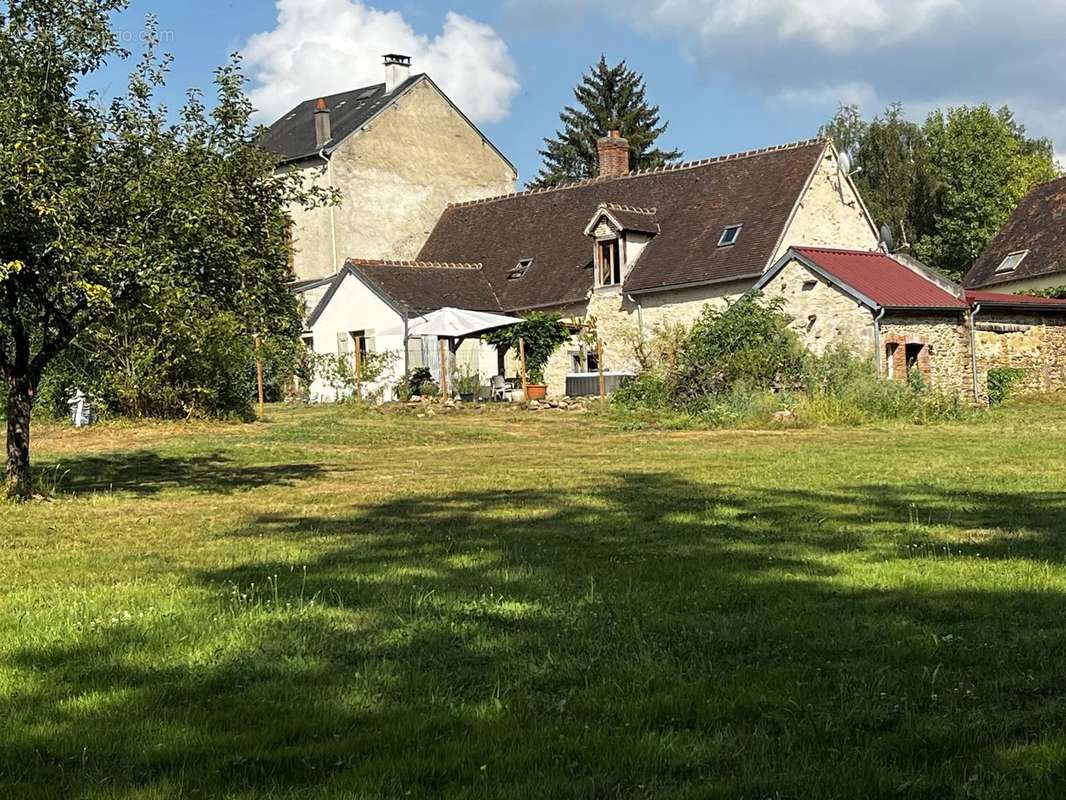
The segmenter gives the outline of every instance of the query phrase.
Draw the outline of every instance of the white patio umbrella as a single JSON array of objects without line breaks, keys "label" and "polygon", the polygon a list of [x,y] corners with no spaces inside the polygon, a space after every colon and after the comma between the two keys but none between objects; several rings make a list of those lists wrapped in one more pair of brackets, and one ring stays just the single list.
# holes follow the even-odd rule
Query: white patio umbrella
[{"label": "white patio umbrella", "polygon": [[441,340],[440,354],[441,364],[442,396],[448,397],[447,373],[448,359],[444,341],[447,340],[450,348],[457,349],[457,343],[463,339],[522,322],[520,318],[451,307],[446,307],[417,318],[409,323],[407,333],[408,337],[435,336]]},{"label": "white patio umbrella", "polygon": [[423,336],[435,336],[448,339],[462,339],[522,322],[522,319],[497,314],[446,307],[417,318],[408,325],[408,335],[412,337]]}]

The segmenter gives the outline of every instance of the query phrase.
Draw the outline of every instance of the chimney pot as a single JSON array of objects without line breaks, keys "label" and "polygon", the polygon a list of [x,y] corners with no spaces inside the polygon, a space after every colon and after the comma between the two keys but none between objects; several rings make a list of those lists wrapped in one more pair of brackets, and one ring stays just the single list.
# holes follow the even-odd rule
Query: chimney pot
[{"label": "chimney pot", "polygon": [[386,75],[385,84],[386,92],[390,94],[409,79],[411,66],[411,57],[400,54],[385,54],[384,59],[385,71]]},{"label": "chimney pot", "polygon": [[316,102],[314,117],[316,140],[316,146],[321,148],[332,139],[330,112],[325,99],[320,97]]},{"label": "chimney pot", "polygon": [[597,145],[599,165],[599,176],[605,178],[615,177],[626,174],[630,171],[629,157],[630,158],[628,141],[622,137],[619,130],[610,130],[608,135],[597,140]]}]

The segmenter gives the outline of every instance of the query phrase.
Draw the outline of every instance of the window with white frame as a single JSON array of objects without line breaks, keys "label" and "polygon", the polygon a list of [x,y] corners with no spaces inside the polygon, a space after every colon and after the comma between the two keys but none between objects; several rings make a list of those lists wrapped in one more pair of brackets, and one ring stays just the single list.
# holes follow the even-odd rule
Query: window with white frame
[{"label": "window with white frame", "polygon": [[508,280],[517,280],[522,278],[533,263],[534,258],[524,258],[519,260],[515,267],[508,273]]},{"label": "window with white frame", "polygon": [[1028,250],[1013,252],[1007,255],[995,271],[995,275],[1013,273],[1029,254]]},{"label": "window with white frame", "polygon": [[725,247],[734,245],[738,240],[743,226],[739,224],[726,227],[722,234],[718,244],[719,247]]}]

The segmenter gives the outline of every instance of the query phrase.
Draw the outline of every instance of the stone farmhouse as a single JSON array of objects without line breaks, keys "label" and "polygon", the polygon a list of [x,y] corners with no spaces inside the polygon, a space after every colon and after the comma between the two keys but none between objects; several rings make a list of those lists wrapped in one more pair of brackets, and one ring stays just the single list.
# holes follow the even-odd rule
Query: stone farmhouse
[{"label": "stone farmhouse", "polygon": [[1016,292],[1046,289],[1066,285],[1066,178],[1060,178],[1034,187],[1019,205],[1002,229],[965,277],[963,283],[968,289],[992,289],[997,291]]},{"label": "stone farmhouse", "polygon": [[410,57],[389,54],[385,59],[385,82],[302,102],[268,128],[262,146],[280,156],[279,170],[300,170],[307,182],[335,187],[343,197],[339,206],[310,210],[292,207],[294,254],[292,268],[298,280],[311,280],[338,273],[348,255],[357,254],[370,258],[414,258],[447,204],[513,190],[518,171],[425,74],[410,75]]},{"label": "stone farmhouse", "polygon": [[[691,323],[707,304],[726,304],[755,289],[782,297],[801,337],[815,352],[840,343],[871,356],[881,374],[904,381],[914,367],[935,387],[980,402],[987,396],[987,371],[1000,365],[1026,368],[1028,389],[1059,388],[1066,380],[1066,303],[985,291],[967,292],[915,260],[883,252],[876,227],[830,141],[818,139],[645,171],[628,171],[628,144],[615,131],[599,140],[601,175],[595,179],[548,189],[448,204],[415,259],[350,259],[335,276],[298,287],[309,301],[309,341],[318,352],[346,352],[354,338],[369,350],[389,350],[399,355],[392,380],[415,366],[434,367],[434,344],[407,338],[408,321],[432,309],[448,306],[521,315],[536,310],[553,312],[584,326],[594,326],[604,345],[601,365],[579,335],[555,354],[545,373],[551,394],[564,394],[567,377],[599,369],[624,373],[638,370],[636,348],[660,326]],[[463,369],[486,376],[516,371],[480,342],[469,342],[457,359]]]}]

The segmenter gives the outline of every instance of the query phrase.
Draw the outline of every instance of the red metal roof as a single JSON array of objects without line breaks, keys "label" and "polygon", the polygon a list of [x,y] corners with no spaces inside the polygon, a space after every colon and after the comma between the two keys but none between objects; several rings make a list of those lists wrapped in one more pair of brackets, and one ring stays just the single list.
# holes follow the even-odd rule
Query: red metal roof
[{"label": "red metal roof", "polygon": [[1066,310],[1066,300],[1034,296],[975,290],[966,290],[966,299],[971,302],[991,304],[1028,305],[1051,306]]},{"label": "red metal roof", "polygon": [[811,248],[794,248],[798,253],[841,282],[880,306],[891,308],[940,309],[964,309],[968,304],[932,281],[884,253]]}]

